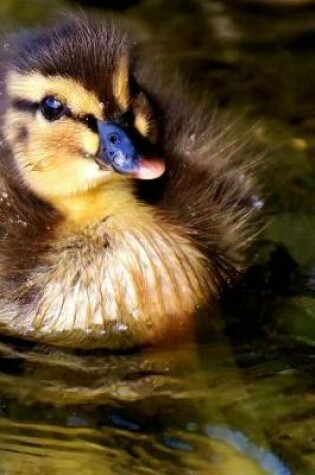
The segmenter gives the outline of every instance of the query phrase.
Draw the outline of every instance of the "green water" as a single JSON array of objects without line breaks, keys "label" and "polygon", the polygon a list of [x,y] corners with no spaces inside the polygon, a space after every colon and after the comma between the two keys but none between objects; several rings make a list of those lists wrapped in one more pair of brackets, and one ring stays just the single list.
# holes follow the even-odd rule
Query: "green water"
[{"label": "green water", "polygon": [[[227,112],[248,135],[254,152],[260,154],[266,150],[262,175],[264,200],[269,223],[253,251],[253,265],[239,288],[230,292],[222,303],[215,333],[196,344],[161,350],[148,350],[122,355],[68,353],[1,339],[0,347],[0,474],[162,474],[205,474],[216,475],[286,474],[315,475],[314,358],[315,324],[315,214],[315,2],[255,1],[150,0],[128,2],[95,2],[95,4],[120,6],[124,16],[138,23],[141,34],[160,61],[175,74],[182,76],[193,96],[200,97],[216,110]],[[51,20],[51,11],[71,4],[57,0],[1,0],[0,17],[5,29],[8,25],[25,26]]]}]

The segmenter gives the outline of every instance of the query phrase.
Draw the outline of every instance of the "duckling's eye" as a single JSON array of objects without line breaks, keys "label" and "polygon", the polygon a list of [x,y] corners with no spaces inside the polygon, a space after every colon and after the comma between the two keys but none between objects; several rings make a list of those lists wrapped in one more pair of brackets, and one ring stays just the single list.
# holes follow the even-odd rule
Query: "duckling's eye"
[{"label": "duckling's eye", "polygon": [[51,96],[47,96],[41,101],[40,105],[40,109],[43,115],[47,120],[52,121],[60,119],[64,114],[66,110],[65,106],[57,99],[55,97]]}]

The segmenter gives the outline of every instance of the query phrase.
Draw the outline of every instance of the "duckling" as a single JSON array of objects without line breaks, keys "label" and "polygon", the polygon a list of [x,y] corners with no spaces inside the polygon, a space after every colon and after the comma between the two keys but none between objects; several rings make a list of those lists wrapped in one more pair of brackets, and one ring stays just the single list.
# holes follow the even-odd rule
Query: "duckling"
[{"label": "duckling", "polygon": [[194,111],[184,96],[173,88],[163,87],[139,52],[139,47],[125,27],[115,20],[70,15],[53,26],[21,34],[11,43],[2,60],[1,121],[0,246],[0,333],[63,347],[122,349],[131,347],[169,343],[190,336],[195,328],[197,310],[215,302],[225,282],[232,282],[244,268],[245,253],[252,236],[251,226],[253,187],[248,165],[241,165],[240,152],[224,127]]}]

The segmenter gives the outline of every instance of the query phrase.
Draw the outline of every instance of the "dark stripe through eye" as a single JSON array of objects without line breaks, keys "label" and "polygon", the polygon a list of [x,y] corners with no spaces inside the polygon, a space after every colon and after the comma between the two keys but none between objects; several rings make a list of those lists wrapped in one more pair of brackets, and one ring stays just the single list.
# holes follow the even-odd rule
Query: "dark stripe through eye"
[{"label": "dark stripe through eye", "polygon": [[87,126],[88,128],[94,132],[97,132],[98,130],[96,117],[91,114],[88,114],[88,115],[81,117],[74,117],[74,119],[79,121]]},{"label": "dark stripe through eye", "polygon": [[34,114],[38,111],[39,103],[37,102],[33,102],[26,99],[17,98],[13,100],[11,104],[14,109],[24,112],[28,112],[29,113]]},{"label": "dark stripe through eye", "polygon": [[[34,116],[39,109],[41,104],[40,102],[33,102],[29,100],[20,98],[16,98],[11,101],[11,106],[15,109],[22,112],[30,113]],[[90,114],[84,116],[80,116],[73,113],[66,107],[64,113],[67,117],[72,119],[85,125],[92,131],[97,133],[98,129],[97,124],[97,118]]]}]

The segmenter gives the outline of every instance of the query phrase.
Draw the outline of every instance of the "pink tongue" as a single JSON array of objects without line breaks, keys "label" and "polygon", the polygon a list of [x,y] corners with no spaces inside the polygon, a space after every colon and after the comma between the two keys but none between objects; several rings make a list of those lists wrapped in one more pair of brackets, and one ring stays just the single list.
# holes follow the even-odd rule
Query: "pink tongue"
[{"label": "pink tongue", "polygon": [[156,179],[163,175],[165,171],[166,166],[164,160],[156,157],[150,157],[150,159],[146,159],[141,157],[136,171],[133,172],[133,176],[141,180],[151,180]]}]

